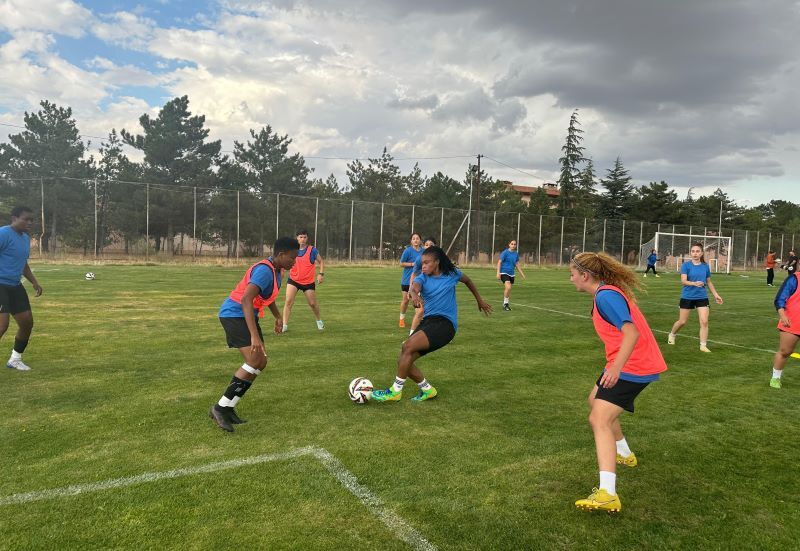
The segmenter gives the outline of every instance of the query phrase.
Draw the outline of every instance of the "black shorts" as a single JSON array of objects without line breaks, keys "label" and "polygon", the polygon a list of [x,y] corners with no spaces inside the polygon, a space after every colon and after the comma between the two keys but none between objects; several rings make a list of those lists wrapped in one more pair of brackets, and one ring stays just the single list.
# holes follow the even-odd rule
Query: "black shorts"
[{"label": "black shorts", "polygon": [[406,284],[401,284],[401,291],[404,292],[408,292],[410,288],[410,285]]},{"label": "black shorts", "polygon": [[709,307],[710,305],[708,298],[702,299],[685,299],[681,298],[679,305],[680,309],[694,309],[700,307]]},{"label": "black shorts", "polygon": [[0,314],[9,314],[13,315],[31,310],[29,299],[26,291],[23,285],[20,284],[15,286],[0,285]]},{"label": "black shorts", "polygon": [[[251,345],[250,333],[246,323],[245,318],[236,318],[220,317],[219,320],[225,332],[227,343],[230,348],[243,348]],[[256,317],[256,323],[259,335],[263,343],[263,334],[259,322],[258,317]]]},{"label": "black shorts", "polygon": [[501,282],[509,282],[513,285],[515,280],[515,276],[511,276],[507,274],[501,274],[500,277]]},{"label": "black shorts", "polygon": [[313,280],[310,284],[302,284],[298,283],[290,278],[289,278],[287,282],[288,285],[292,285],[296,288],[303,293],[308,290],[315,290],[316,284]]},{"label": "black shorts", "polygon": [[607,389],[601,386],[600,382],[603,376],[602,372],[596,383],[597,387],[596,398],[603,400],[618,406],[632,413],[634,412],[634,400],[649,383],[640,383],[619,379],[613,387]]},{"label": "black shorts", "polygon": [[425,355],[443,347],[453,340],[456,331],[451,321],[443,316],[434,316],[430,317],[425,317],[417,328],[414,333],[421,331],[427,336],[430,345],[427,350],[420,352],[420,355]]}]

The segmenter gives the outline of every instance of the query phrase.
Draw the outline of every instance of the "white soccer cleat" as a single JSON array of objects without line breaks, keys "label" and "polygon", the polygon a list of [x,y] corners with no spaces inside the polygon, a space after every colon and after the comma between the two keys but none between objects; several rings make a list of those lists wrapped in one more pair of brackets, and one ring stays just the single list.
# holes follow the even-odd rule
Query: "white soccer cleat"
[{"label": "white soccer cleat", "polygon": [[710,353],[711,351],[707,346],[703,345],[702,344],[699,348],[700,351],[706,353]]},{"label": "white soccer cleat", "polygon": [[7,363],[7,368],[11,369],[15,369],[21,371],[29,371],[32,369],[24,363],[21,359],[10,359]]},{"label": "white soccer cleat", "polygon": [[323,330],[325,326],[323,321],[321,320],[317,320],[316,323],[318,330]]},{"label": "white soccer cleat", "polygon": [[282,328],[282,333],[286,333],[288,330],[288,325],[284,324]]},{"label": "white soccer cleat", "polygon": [[674,345],[675,343],[675,335],[671,334],[668,334],[668,344],[670,345]]}]

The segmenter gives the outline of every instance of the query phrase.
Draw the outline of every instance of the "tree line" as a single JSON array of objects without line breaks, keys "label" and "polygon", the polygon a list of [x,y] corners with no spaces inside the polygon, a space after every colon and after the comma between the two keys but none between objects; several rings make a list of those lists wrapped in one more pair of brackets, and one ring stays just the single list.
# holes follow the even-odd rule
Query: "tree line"
[{"label": "tree line", "polygon": [[[559,160],[558,199],[551,198],[540,187],[526,204],[506,181],[493,178],[476,164],[469,163],[461,180],[443,173],[423,174],[417,163],[405,174],[385,147],[379,157],[348,162],[344,185],[333,174],[318,178],[300,153],[290,153],[291,137],[275,132],[271,126],[250,130],[247,140],[234,142],[232,153],[222,153],[220,140],[210,140],[205,116],[191,113],[188,96],[168,100],[155,117],[144,113],[139,119],[140,129],[114,129],[102,140],[97,157],[88,153],[90,143],[83,140],[70,108],[43,100],[38,111],[24,114],[25,129],[0,144],[0,205],[5,212],[15,204],[40,205],[42,191],[26,179],[46,180],[43,209],[46,226],[41,233],[43,251],[53,251],[59,241],[88,250],[94,241],[94,205],[97,205],[100,247],[114,239],[128,246],[144,237],[145,205],[149,205],[149,237],[157,252],[176,253],[176,237],[194,232],[196,219],[202,241],[232,251],[241,244],[248,254],[261,254],[275,224],[263,214],[274,208],[275,194],[299,195],[337,201],[364,201],[468,209],[472,182],[480,181],[473,197],[473,209],[567,216],[574,218],[613,218],[669,224],[717,227],[721,206],[723,227],[792,233],[800,229],[800,210],[795,203],[775,200],[748,209],[737,204],[719,188],[711,195],[695,197],[691,191],[683,199],[662,180],[636,188],[620,157],[598,178],[592,159],[586,153],[577,110],[572,113]],[[390,234],[407,238],[405,227],[391,212],[385,222]],[[236,190],[247,200],[241,201],[239,218],[229,195]],[[296,220],[307,220],[314,214],[303,208],[289,214]],[[116,182],[148,182],[150,186],[120,186]],[[126,146],[137,152],[133,161],[126,152]]]}]

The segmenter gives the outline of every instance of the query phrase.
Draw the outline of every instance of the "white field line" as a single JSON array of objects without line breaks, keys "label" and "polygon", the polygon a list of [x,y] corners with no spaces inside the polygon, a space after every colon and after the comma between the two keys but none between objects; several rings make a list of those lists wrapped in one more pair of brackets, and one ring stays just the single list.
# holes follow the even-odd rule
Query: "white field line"
[{"label": "white field line", "polygon": [[[534,309],[578,318],[591,319],[591,316],[572,313],[530,305],[518,303],[511,303],[515,306]],[[709,339],[708,342],[719,345],[733,347],[748,350],[775,354],[775,350],[769,350],[755,347],[751,347],[720,341],[713,340]],[[699,341],[699,337],[688,335],[679,335],[676,337],[693,339]],[[669,334],[669,331],[660,330],[650,328],[654,333]]]},{"label": "white field line", "polygon": [[398,515],[386,507],[380,499],[365,486],[359,483],[355,475],[346,468],[341,461],[324,449],[314,446],[307,446],[282,453],[268,454],[167,471],[143,473],[139,475],[31,492],[14,494],[0,497],[0,506],[21,504],[44,500],[60,498],[169,479],[215,472],[275,461],[289,460],[309,456],[318,460],[337,480],[342,486],[362,502],[372,514],[385,524],[394,535],[415,549],[425,551],[435,551],[436,547]]}]

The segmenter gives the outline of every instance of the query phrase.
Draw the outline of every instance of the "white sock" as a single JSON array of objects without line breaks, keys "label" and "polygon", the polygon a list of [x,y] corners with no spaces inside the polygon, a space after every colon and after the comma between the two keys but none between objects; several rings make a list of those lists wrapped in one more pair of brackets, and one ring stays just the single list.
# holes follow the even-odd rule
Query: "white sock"
[{"label": "white sock", "polygon": [[431,386],[429,382],[428,382],[426,378],[424,378],[418,385],[421,391],[422,390],[427,390],[431,388]]},{"label": "white sock", "polygon": [[404,384],[406,379],[402,379],[398,377],[396,377],[394,382],[392,386],[392,390],[395,392],[401,392],[403,389]]},{"label": "white sock", "polygon": [[414,332],[416,330],[412,329],[409,332],[409,336],[411,336]]},{"label": "white sock", "polygon": [[508,304],[509,302],[509,297],[504,297],[503,302],[504,304]]},{"label": "white sock", "polygon": [[232,405],[232,400],[227,398],[223,395],[220,399],[218,403],[219,407],[231,407]]},{"label": "white sock", "polygon": [[401,313],[400,315],[400,319],[403,320],[405,319],[405,313]]},{"label": "white sock", "polygon": [[707,342],[701,341],[700,342],[700,347],[705,347],[707,346]]},{"label": "white sock", "polygon": [[669,333],[669,337],[674,339],[676,336],[676,334],[671,332]]},{"label": "white sock", "polygon": [[780,379],[782,374],[782,371],[784,370],[780,370],[773,368],[773,378]]},{"label": "white sock", "polygon": [[282,330],[285,331],[289,330],[288,329],[288,324],[283,324]]},{"label": "white sock", "polygon": [[624,436],[621,440],[616,441],[616,448],[618,454],[624,457],[629,457],[632,453]]},{"label": "white sock", "polygon": [[610,495],[616,495],[616,490],[615,486],[616,480],[616,475],[614,472],[600,471],[600,489],[606,490]]},{"label": "white sock", "polygon": [[17,351],[12,349],[10,360],[11,361],[17,360],[21,360],[22,358],[22,353],[17,352]]},{"label": "white sock", "polygon": [[230,407],[235,407],[241,398],[241,396],[234,396],[234,398],[230,399]]}]

